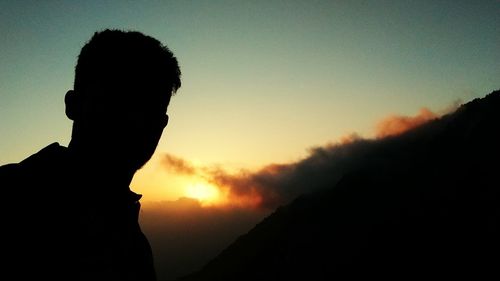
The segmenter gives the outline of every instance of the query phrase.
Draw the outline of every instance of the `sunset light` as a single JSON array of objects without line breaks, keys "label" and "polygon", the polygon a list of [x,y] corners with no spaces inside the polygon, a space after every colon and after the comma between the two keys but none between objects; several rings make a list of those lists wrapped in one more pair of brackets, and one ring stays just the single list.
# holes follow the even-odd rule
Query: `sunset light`
[{"label": "sunset light", "polygon": [[191,184],[186,187],[185,192],[185,196],[189,198],[195,199],[199,201],[203,204],[211,204],[215,203],[220,200],[220,194],[219,190],[215,186],[205,183],[194,183],[196,184]]}]

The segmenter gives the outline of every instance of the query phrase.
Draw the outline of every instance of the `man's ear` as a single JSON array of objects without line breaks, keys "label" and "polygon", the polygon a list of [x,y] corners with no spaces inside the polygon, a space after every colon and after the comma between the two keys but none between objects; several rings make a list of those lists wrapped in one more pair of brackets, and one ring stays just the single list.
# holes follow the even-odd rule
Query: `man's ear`
[{"label": "man's ear", "polygon": [[66,116],[70,119],[74,121],[79,118],[81,105],[79,96],[74,90],[70,90],[66,93],[65,98],[65,110]]},{"label": "man's ear", "polygon": [[169,120],[169,115],[167,114],[165,114],[165,119],[164,120],[163,127],[164,129],[167,125]]}]

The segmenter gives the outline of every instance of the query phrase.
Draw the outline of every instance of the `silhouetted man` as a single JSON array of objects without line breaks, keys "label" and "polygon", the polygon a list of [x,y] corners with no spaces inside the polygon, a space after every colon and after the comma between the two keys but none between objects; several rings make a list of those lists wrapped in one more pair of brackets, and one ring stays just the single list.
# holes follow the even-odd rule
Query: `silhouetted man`
[{"label": "silhouetted man", "polygon": [[170,50],[155,39],[138,32],[127,32],[116,30],[106,30],[96,33],[82,49],[75,70],[74,89],[67,92],[65,99],[67,117],[74,121],[71,141],[67,148],[54,143],[21,162],[0,167],[0,183],[2,195],[2,213],[3,219],[2,234],[2,280],[7,276],[13,276],[8,280],[155,280],[155,274],[151,249],[138,224],[139,200],[141,196],[131,191],[129,185],[135,172],[149,160],[155,150],[163,130],[168,122],[167,107],[171,97],[181,85],[178,63]]}]

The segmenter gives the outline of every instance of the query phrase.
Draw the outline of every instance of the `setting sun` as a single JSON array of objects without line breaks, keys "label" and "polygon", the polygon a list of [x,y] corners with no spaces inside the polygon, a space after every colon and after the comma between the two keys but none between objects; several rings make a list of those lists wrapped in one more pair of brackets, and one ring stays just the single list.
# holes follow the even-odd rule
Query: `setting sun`
[{"label": "setting sun", "polygon": [[196,199],[202,203],[213,203],[219,199],[220,195],[220,194],[219,190],[215,186],[205,183],[194,183],[196,184],[191,184],[186,187],[185,192],[185,196],[191,198]]}]

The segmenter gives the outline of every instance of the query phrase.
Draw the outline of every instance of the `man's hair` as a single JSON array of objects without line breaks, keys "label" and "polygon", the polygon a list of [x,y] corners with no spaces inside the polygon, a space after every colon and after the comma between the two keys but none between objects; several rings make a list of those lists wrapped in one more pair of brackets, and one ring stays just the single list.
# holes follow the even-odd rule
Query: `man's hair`
[{"label": "man's hair", "polygon": [[[162,84],[168,92],[168,101],[181,85],[180,75],[181,75],[177,60],[171,51],[164,45],[156,39],[136,31],[127,31],[106,29],[95,33],[91,39],[83,46],[79,55],[75,70],[75,74],[74,87],[75,91],[84,92],[91,85],[97,85],[100,87],[115,87],[117,83],[134,79],[133,81],[156,81]],[[132,75],[129,70],[134,70]]]}]

